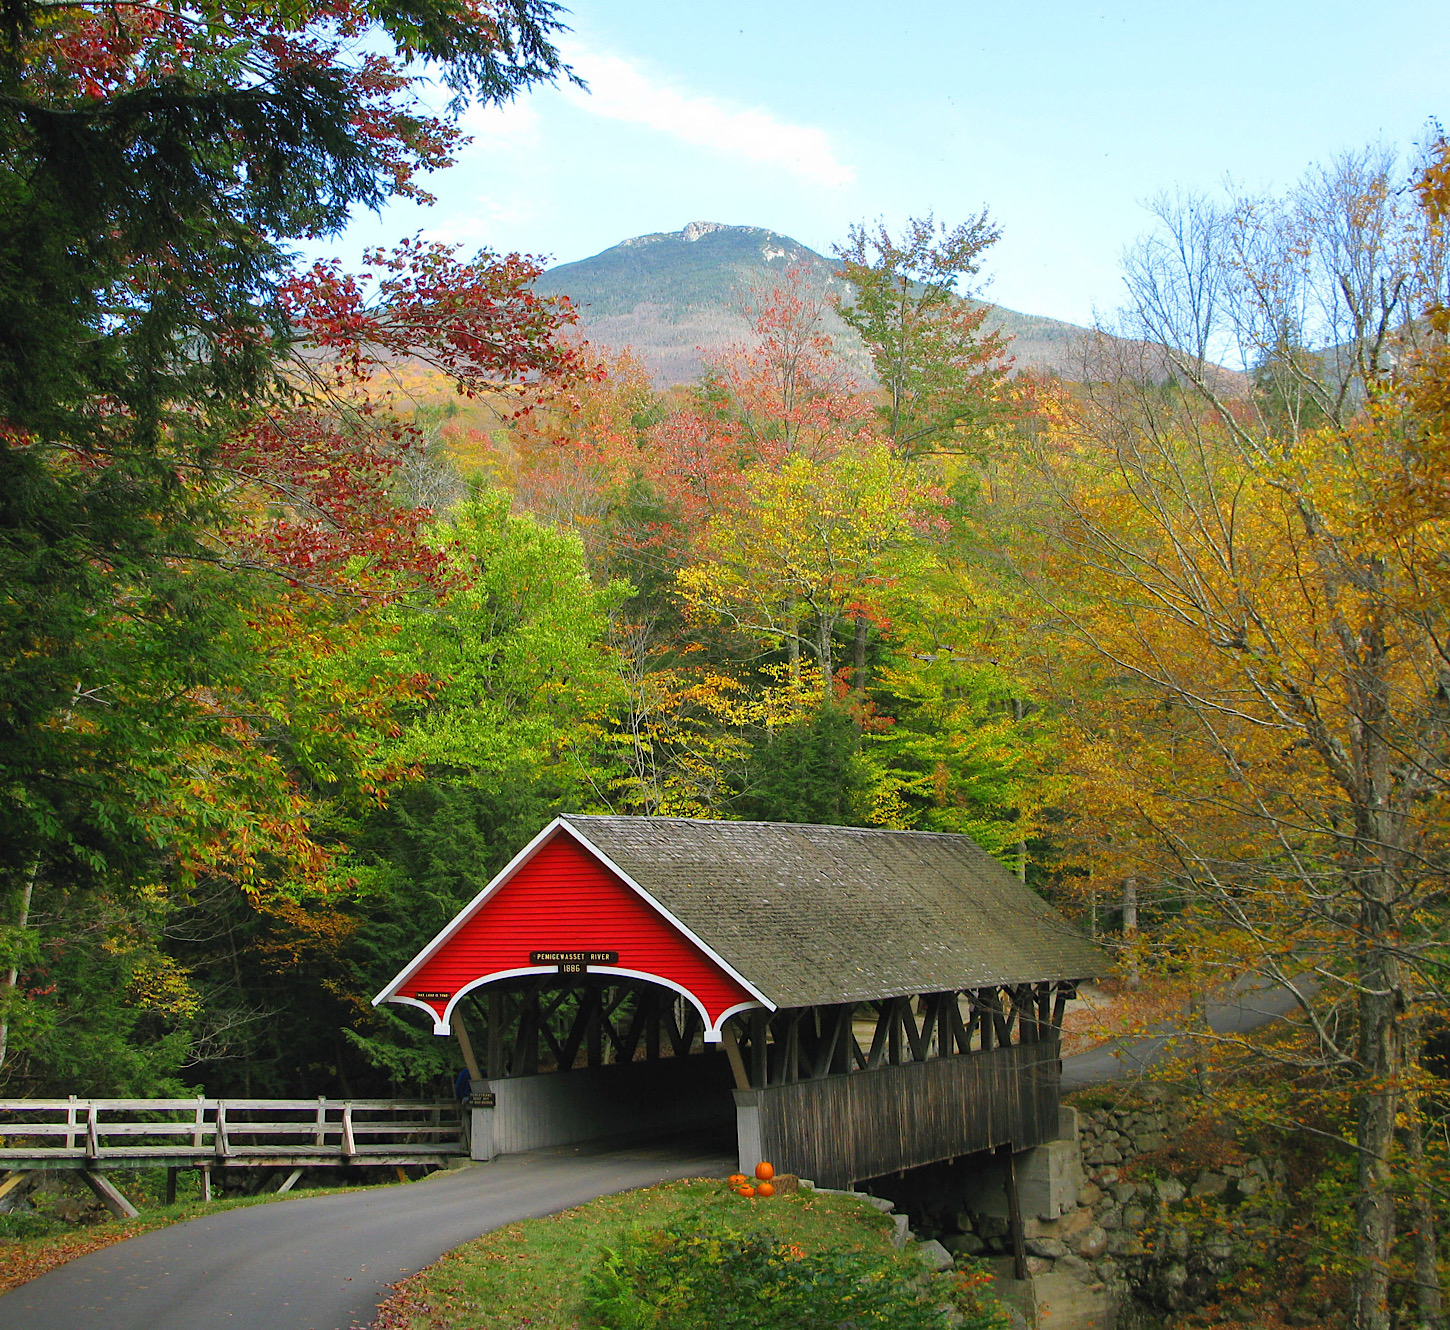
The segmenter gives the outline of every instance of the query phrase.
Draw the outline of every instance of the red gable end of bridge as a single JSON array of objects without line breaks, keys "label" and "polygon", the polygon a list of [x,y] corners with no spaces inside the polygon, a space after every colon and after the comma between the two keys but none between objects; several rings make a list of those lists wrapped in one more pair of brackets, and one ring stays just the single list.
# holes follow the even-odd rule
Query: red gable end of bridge
[{"label": "red gable end of bridge", "polygon": [[756,1005],[756,997],[662,909],[640,893],[563,826],[558,826],[521,861],[505,872],[401,973],[380,998],[421,1006],[433,1014],[437,1031],[445,1033],[453,1002],[463,992],[491,980],[531,973],[548,974],[557,966],[531,964],[531,953],[592,952],[618,953],[609,964],[588,964],[589,973],[619,974],[662,982],[692,999],[706,1017],[706,1027],[714,1037],[724,1016],[743,1005]]}]

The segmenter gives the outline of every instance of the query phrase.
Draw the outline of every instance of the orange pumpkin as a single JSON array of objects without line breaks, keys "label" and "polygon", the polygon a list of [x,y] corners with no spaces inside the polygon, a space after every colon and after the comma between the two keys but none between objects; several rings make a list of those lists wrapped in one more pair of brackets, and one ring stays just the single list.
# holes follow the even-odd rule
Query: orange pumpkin
[{"label": "orange pumpkin", "polygon": [[766,1198],[772,1197],[775,1193],[774,1185],[769,1181],[762,1181],[756,1189],[756,1193],[759,1197]]},{"label": "orange pumpkin", "polygon": [[739,1194],[746,1198],[753,1198],[756,1194],[756,1188],[748,1185],[739,1188]]},{"label": "orange pumpkin", "polygon": [[775,1171],[773,1165],[769,1162],[762,1161],[756,1165],[754,1172],[757,1179],[764,1182],[768,1182],[775,1177]]},{"label": "orange pumpkin", "polygon": [[727,1180],[727,1184],[733,1189],[737,1189],[744,1185],[747,1181],[746,1175],[739,1173],[733,1173]]}]

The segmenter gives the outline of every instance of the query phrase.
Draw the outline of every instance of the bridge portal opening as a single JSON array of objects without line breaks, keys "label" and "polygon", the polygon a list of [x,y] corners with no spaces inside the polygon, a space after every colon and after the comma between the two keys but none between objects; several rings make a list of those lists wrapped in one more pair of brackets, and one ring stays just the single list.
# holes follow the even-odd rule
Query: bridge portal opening
[{"label": "bridge portal opening", "polygon": [[718,1043],[707,1042],[705,1018],[693,1001],[666,985],[636,978],[587,972],[517,976],[480,985],[465,995],[450,1017],[474,1081],[470,1147],[473,1157],[483,1159],[551,1146],[611,1140],[636,1142],[664,1137],[685,1138],[723,1153],[735,1153],[735,1117],[731,1069]]}]

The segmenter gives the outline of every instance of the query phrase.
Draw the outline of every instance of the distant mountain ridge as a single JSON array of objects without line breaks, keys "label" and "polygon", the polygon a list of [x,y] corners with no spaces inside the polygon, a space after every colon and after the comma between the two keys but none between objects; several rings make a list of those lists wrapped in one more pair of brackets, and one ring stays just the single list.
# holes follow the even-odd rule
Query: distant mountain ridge
[{"label": "distant mountain ridge", "polygon": [[[657,386],[691,382],[699,375],[703,353],[715,352],[750,335],[744,307],[795,264],[806,267],[819,291],[840,290],[834,261],[787,236],[765,228],[700,221],[673,232],[654,233],[630,238],[592,257],[550,268],[535,285],[540,294],[569,296],[579,308],[582,328],[591,341],[615,349],[632,347],[646,363]],[[1010,349],[1018,368],[1049,369],[1073,378],[1086,328],[993,305],[987,326],[1000,328],[1013,337]],[[860,378],[870,376],[870,359],[854,332],[832,314],[829,330],[848,365]]]}]

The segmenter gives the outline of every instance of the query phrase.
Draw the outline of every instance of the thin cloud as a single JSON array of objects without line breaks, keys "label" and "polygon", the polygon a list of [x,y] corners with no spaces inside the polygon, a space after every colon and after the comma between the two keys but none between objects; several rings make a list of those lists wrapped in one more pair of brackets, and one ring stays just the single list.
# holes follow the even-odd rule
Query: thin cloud
[{"label": "thin cloud", "polygon": [[499,105],[480,106],[473,103],[460,119],[460,126],[472,140],[471,147],[481,152],[522,154],[535,151],[542,142],[541,121],[538,111],[528,102],[517,100]]},{"label": "thin cloud", "polygon": [[756,164],[782,167],[823,187],[840,188],[855,183],[855,171],[837,158],[827,134],[819,128],[785,122],[763,109],[743,108],[656,82],[631,61],[575,48],[568,52],[569,61],[589,86],[589,92],[566,86],[563,94],[582,109],[598,116],[648,127],[685,142]]}]

